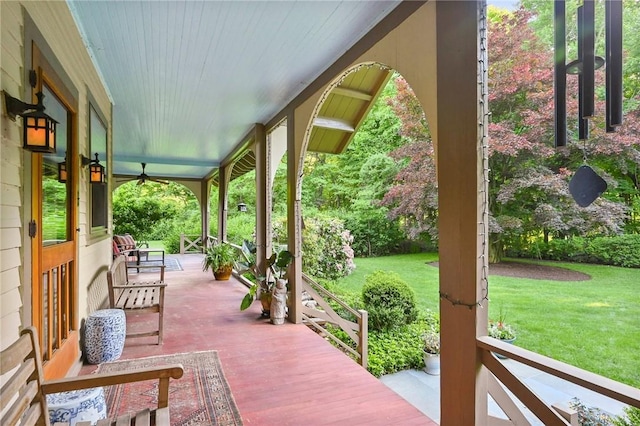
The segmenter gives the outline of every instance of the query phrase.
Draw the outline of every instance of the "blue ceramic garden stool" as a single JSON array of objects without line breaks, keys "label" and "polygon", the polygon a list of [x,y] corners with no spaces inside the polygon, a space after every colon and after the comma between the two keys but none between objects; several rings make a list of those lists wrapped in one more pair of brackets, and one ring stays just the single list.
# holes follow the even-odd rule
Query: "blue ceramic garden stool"
[{"label": "blue ceramic garden stool", "polygon": [[115,360],[121,356],[124,346],[126,331],[126,317],[124,311],[119,309],[105,309],[103,310],[98,310],[89,315],[85,323],[85,353],[88,362],[92,364],[98,364]]},{"label": "blue ceramic garden stool", "polygon": [[102,387],[93,388],[50,394],[46,396],[50,421],[51,425],[57,422],[69,423],[70,426],[74,426],[77,422],[88,421],[94,424],[99,420],[107,418],[107,411],[104,392]]}]

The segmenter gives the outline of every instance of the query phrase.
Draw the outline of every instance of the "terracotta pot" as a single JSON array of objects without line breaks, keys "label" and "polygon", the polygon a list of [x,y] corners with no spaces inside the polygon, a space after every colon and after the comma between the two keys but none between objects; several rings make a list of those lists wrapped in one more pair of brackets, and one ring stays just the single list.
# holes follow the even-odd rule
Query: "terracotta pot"
[{"label": "terracotta pot", "polygon": [[220,281],[228,280],[230,279],[232,272],[232,268],[230,265],[229,267],[220,269],[212,272],[216,280],[222,280]]},{"label": "terracotta pot", "polygon": [[260,295],[260,300],[262,307],[262,315],[266,317],[270,317],[270,309],[272,298],[272,294],[269,292],[261,292]]}]

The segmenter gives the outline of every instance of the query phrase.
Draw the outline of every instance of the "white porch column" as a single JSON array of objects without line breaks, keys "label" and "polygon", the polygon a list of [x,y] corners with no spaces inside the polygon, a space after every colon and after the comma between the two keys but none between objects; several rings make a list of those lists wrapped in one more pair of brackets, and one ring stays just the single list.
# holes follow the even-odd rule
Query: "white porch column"
[{"label": "white porch column", "polygon": [[487,247],[482,243],[487,234],[484,230],[487,219],[483,212],[486,198],[483,159],[480,137],[482,133],[480,107],[480,89],[487,86],[479,84],[485,77],[479,75],[479,68],[484,65],[479,60],[479,20],[482,3],[473,1],[437,1],[436,5],[437,51],[437,129],[435,137],[437,150],[439,193],[439,206],[441,357],[441,425],[482,425],[487,423],[487,382],[476,346],[476,335],[486,329],[487,309],[486,301],[481,308],[475,304],[484,298],[482,273],[486,258],[483,254]]}]

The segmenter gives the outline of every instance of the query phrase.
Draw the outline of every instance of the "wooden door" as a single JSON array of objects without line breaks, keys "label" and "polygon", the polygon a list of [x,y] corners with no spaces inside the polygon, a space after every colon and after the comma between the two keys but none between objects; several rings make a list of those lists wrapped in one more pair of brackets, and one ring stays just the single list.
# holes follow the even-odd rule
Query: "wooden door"
[{"label": "wooden door", "polygon": [[[77,155],[75,98],[70,97],[38,50],[34,47],[33,62],[38,78],[32,95],[41,90],[45,96],[44,101],[47,113],[59,122],[56,132],[56,154],[32,153],[32,218],[28,231],[31,237],[32,267],[32,323],[38,330],[44,365],[45,378],[64,377],[69,369],[79,357],[79,344],[77,320],[77,296],[76,201],[72,195],[77,193],[77,179],[74,172],[77,167]],[[67,181],[59,181],[58,166],[60,162],[67,162]]]}]

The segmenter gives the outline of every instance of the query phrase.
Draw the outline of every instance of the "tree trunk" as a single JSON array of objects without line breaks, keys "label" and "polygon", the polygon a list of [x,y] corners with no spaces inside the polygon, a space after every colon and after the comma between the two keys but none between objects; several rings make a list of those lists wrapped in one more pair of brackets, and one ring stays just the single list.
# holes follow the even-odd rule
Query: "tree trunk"
[{"label": "tree trunk", "polygon": [[504,247],[499,238],[490,238],[489,251],[489,263],[492,264],[499,263],[504,256]]}]

